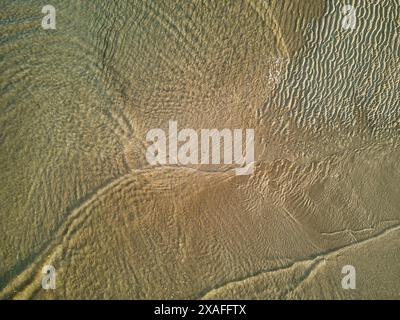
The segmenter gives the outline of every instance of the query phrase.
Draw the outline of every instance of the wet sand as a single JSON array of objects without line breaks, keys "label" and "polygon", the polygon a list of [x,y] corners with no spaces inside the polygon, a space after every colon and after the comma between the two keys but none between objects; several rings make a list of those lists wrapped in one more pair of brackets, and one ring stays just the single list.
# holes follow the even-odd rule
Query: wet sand
[{"label": "wet sand", "polygon": [[[400,299],[400,152],[399,144],[400,112],[399,1],[348,1],[358,10],[355,30],[342,29],[342,1],[142,1],[52,1],[57,11],[57,30],[42,30],[41,1],[0,0],[2,7],[0,15],[0,109],[0,298],[5,299],[226,299]],[[255,128],[255,174],[237,177],[231,167],[173,166],[150,167],[145,158],[146,132],[153,128],[167,128],[169,119],[178,121],[180,128]],[[41,289],[42,266],[53,265],[57,271],[57,290]],[[343,265],[353,265],[357,272],[357,289],[345,291],[341,286]]]}]

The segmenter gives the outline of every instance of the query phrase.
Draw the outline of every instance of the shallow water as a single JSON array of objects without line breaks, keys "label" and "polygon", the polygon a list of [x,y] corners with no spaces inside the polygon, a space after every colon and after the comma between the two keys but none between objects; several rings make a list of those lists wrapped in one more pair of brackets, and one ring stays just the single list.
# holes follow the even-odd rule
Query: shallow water
[{"label": "shallow water", "polygon": [[[400,190],[399,183],[400,69],[399,44],[400,4],[399,0],[365,1],[172,1],[51,1],[56,10],[56,30],[42,30],[42,1],[1,1],[0,25],[0,178],[0,297],[29,299],[116,298],[238,298],[265,299],[332,298],[400,298]],[[174,166],[152,167],[145,160],[147,130],[167,127],[170,119],[178,121],[180,128],[255,128],[255,174],[237,177],[228,166]],[[53,265],[57,271],[57,290],[41,289],[42,266]],[[357,271],[357,290],[342,290],[342,266],[353,265]],[[355,30],[343,30],[342,5],[351,4],[357,9]]]}]

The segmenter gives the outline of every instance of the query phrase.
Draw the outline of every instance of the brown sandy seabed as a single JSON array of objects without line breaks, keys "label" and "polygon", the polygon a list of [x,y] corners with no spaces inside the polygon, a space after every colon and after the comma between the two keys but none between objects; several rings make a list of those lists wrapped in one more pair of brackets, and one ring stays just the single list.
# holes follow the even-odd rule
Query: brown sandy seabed
[{"label": "brown sandy seabed", "polygon": [[[400,1],[347,1],[357,7],[357,26],[352,32],[341,29],[341,1],[264,1],[260,0],[214,1],[51,1],[57,10],[57,31],[41,30],[41,1],[1,0],[0,22],[0,93],[0,177],[0,297],[4,299],[177,298],[325,299],[376,298],[400,299],[400,254],[399,43]],[[252,176],[235,176],[231,168],[178,167],[148,167],[144,158],[146,132],[153,127],[166,128],[169,119],[176,119],[180,128],[256,128],[256,169]],[[41,290],[41,268],[48,263],[57,268],[57,290]],[[341,268],[349,263],[357,270],[357,290],[341,289]]]}]

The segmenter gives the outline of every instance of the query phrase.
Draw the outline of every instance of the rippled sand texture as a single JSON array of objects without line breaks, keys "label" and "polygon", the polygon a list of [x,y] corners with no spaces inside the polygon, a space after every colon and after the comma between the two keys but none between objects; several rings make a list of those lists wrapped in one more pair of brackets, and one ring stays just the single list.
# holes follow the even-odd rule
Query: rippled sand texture
[{"label": "rippled sand texture", "polygon": [[[222,298],[299,299],[400,298],[400,154],[399,141],[400,115],[399,0],[348,1],[358,9],[356,30],[342,30],[342,1],[264,1],[260,0],[204,1],[51,1],[57,10],[57,30],[45,31],[41,27],[43,1],[0,0],[0,94],[0,205],[0,297],[29,299],[76,298]],[[211,171],[180,166],[149,167],[144,159],[146,131],[155,127],[166,128],[170,119],[176,119],[180,128],[256,128],[256,168],[253,176],[239,176],[221,166]],[[57,269],[57,290],[41,290],[41,268],[49,263]],[[342,267],[349,264],[356,268],[357,290],[342,290]]]}]

